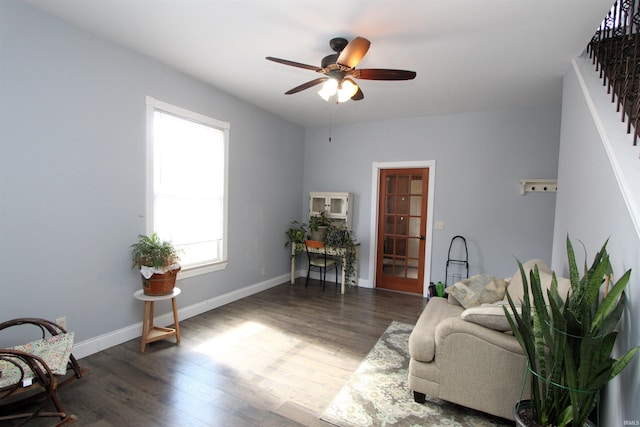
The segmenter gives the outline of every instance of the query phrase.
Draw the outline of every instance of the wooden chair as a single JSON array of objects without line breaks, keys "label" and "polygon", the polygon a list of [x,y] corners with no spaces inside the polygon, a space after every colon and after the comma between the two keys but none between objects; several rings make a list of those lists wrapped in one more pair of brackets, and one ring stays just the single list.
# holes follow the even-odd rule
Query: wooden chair
[{"label": "wooden chair", "polygon": [[308,268],[305,286],[307,286],[311,270],[314,269],[320,271],[323,289],[325,288],[326,280],[326,271],[329,269],[335,269],[335,282],[338,286],[338,268],[339,262],[334,258],[327,255],[325,246],[322,242],[314,240],[306,240],[305,245],[308,258]]},{"label": "wooden chair", "polygon": [[[80,366],[74,356],[70,352],[68,358],[62,357],[62,366],[50,366],[53,362],[45,360],[47,356],[42,357],[33,353],[47,350],[47,345],[54,346],[61,343],[69,348],[72,343],[73,335],[67,333],[65,329],[58,325],[45,319],[33,318],[20,318],[0,323],[0,331],[20,325],[32,325],[38,328],[41,339],[22,346],[18,346],[10,348],[0,348],[0,415],[0,421],[22,419],[24,424],[36,417],[56,417],[60,419],[56,426],[66,425],[76,421],[76,417],[66,413],[57,392],[58,387],[62,386],[83,376],[88,370]],[[54,411],[46,407],[48,403],[52,403]],[[53,354],[57,348],[51,348]],[[12,336],[16,336],[14,328]],[[33,348],[33,352],[25,351]],[[60,358],[60,352],[55,355]]]}]

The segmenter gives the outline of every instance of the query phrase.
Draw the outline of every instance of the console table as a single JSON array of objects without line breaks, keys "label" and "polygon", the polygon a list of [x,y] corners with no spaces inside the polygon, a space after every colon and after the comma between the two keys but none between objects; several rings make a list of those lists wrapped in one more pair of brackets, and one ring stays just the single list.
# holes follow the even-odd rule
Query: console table
[{"label": "console table", "polygon": [[[339,248],[327,246],[325,247],[327,255],[336,256],[341,258],[342,271],[341,284],[341,293],[344,294],[345,290],[346,278],[344,272],[344,266],[346,263],[347,248]],[[295,284],[295,258],[297,247],[301,247],[303,252],[305,251],[305,243],[292,243],[291,270],[291,284]],[[355,254],[354,273],[353,281],[357,284],[358,283],[359,267],[359,255],[360,243],[356,243],[354,247]],[[320,253],[321,249],[310,248],[309,251]]]}]

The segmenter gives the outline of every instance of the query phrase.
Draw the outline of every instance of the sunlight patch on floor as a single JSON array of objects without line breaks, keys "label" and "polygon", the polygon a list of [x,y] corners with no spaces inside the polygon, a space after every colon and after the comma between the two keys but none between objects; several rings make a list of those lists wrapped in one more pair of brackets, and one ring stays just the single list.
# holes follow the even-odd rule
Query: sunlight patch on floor
[{"label": "sunlight patch on floor", "polygon": [[[236,327],[211,338],[194,349],[207,355],[211,361],[232,369],[237,377],[250,382],[254,388],[258,387],[274,400],[296,400],[303,396],[311,396],[326,393],[332,394],[338,391],[361,360],[354,358],[346,348],[342,351],[329,345],[325,346],[312,343],[257,322],[246,322]],[[300,384],[305,384],[304,390]]]}]

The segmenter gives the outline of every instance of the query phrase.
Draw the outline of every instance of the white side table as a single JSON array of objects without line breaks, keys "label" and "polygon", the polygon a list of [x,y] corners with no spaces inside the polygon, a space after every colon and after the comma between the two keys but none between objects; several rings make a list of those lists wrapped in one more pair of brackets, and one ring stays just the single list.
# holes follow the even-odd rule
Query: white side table
[{"label": "white side table", "polygon": [[[180,335],[178,315],[176,302],[176,298],[181,292],[181,288],[174,287],[172,294],[157,296],[153,296],[145,295],[142,289],[135,292],[134,297],[139,300],[144,301],[144,306],[143,325],[141,341],[141,352],[144,352],[146,344],[152,342],[174,336],[176,337],[176,343],[179,344],[180,340]],[[174,322],[175,328],[162,327],[154,326],[154,303],[157,301],[167,300],[171,299],[172,303]]]}]

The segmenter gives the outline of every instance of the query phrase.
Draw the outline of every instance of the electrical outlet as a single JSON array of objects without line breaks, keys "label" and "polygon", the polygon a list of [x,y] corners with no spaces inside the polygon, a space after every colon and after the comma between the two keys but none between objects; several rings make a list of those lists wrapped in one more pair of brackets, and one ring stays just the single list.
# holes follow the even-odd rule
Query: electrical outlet
[{"label": "electrical outlet", "polygon": [[444,228],[444,222],[442,221],[436,221],[434,225],[436,230],[443,230]]},{"label": "electrical outlet", "polygon": [[263,266],[261,269],[261,275],[264,276],[266,275],[266,266]]},{"label": "electrical outlet", "polygon": [[56,323],[64,329],[67,330],[67,320],[66,315],[65,317],[61,317],[56,319],[55,322]]}]

